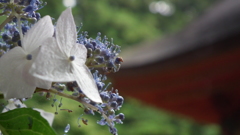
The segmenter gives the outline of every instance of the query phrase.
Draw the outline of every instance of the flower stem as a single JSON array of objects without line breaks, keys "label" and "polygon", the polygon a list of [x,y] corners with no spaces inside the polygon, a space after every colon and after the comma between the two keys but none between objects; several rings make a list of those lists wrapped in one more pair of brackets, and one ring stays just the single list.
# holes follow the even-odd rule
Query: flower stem
[{"label": "flower stem", "polygon": [[92,105],[87,103],[83,100],[77,96],[69,95],[65,93],[57,91],[58,90],[52,89],[47,90],[45,89],[40,89],[38,88],[34,91],[37,92],[47,92],[55,94],[66,98],[74,100],[78,102],[79,102],[86,107],[90,108],[96,111],[98,111],[98,108]]},{"label": "flower stem", "polygon": [[20,39],[22,43],[23,36],[21,24],[21,17],[19,16],[17,16],[17,26],[19,30],[20,38]]},{"label": "flower stem", "polygon": [[5,19],[7,20],[3,20],[5,21],[1,24],[0,25],[0,32],[2,28],[15,17],[12,13],[8,18]]},{"label": "flower stem", "polygon": [[107,65],[105,64],[100,64],[98,65],[86,65],[90,68],[98,68],[105,67]]},{"label": "flower stem", "polygon": [[1,13],[0,12],[0,16],[5,15],[7,13],[5,12]]},{"label": "flower stem", "polygon": [[109,120],[109,119],[106,115],[106,114],[100,112],[98,108],[97,107],[92,105],[88,103],[83,100],[79,96],[75,96],[71,95],[61,92],[58,91],[54,89],[53,88],[48,90],[46,89],[40,89],[38,88],[34,91],[37,92],[47,92],[55,94],[66,98],[74,100],[81,103],[81,104],[87,108],[89,108],[95,111],[100,113],[107,121],[109,125],[113,127],[112,122],[111,124],[111,120]]}]

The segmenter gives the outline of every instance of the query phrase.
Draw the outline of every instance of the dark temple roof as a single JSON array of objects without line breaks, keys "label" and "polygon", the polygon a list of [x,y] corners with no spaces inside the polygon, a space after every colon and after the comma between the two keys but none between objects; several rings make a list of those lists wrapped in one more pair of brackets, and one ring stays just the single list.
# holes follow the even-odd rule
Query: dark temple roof
[{"label": "dark temple roof", "polygon": [[232,115],[239,111],[239,117],[240,115],[240,45],[240,0],[223,0],[209,8],[206,12],[191,23],[181,31],[171,36],[160,39],[150,43],[144,43],[139,46],[135,46],[122,52],[122,56],[124,61],[122,67],[119,72],[111,75],[115,88],[119,89],[120,94],[136,98],[147,104],[178,114],[189,117],[200,122],[217,123],[223,123],[229,119],[239,121],[240,119],[231,119]]},{"label": "dark temple roof", "polygon": [[193,50],[197,49],[204,46],[210,45],[214,43],[227,38],[240,32],[240,0],[223,0],[210,8],[201,16],[195,20],[189,25],[184,29],[176,34],[163,39],[161,38],[153,42],[142,43],[141,45],[132,47],[127,50],[123,51],[121,55],[123,56],[124,60],[123,67],[132,67],[139,66],[167,59],[167,58],[172,57]]}]

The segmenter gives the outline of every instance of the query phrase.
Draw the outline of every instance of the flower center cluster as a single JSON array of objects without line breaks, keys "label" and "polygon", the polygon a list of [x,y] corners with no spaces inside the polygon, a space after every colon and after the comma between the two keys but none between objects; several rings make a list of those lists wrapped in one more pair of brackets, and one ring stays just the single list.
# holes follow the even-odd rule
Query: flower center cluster
[{"label": "flower center cluster", "polygon": [[26,57],[27,60],[32,60],[32,55],[30,54],[29,53]]},{"label": "flower center cluster", "polygon": [[75,57],[74,56],[70,56],[69,59],[70,61],[74,61],[75,59]]}]

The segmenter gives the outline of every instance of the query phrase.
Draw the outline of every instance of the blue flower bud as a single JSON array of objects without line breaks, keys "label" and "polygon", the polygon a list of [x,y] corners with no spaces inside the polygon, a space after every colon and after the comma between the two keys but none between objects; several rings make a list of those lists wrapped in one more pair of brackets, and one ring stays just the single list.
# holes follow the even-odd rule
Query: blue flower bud
[{"label": "blue flower bud", "polygon": [[2,36],[2,38],[5,42],[9,40],[10,39],[12,38],[7,34],[5,32]]},{"label": "blue flower bud", "polygon": [[20,40],[20,36],[18,31],[14,31],[12,39],[13,42],[18,42]]},{"label": "blue flower bud", "polygon": [[126,119],[125,118],[125,115],[123,113],[119,113],[121,114],[118,114],[118,118],[122,120]]},{"label": "blue flower bud", "polygon": [[114,108],[116,108],[118,104],[116,103],[118,102],[115,101],[111,102],[110,106]]},{"label": "blue flower bud", "polygon": [[100,56],[94,59],[96,60],[96,61],[101,64],[102,63],[104,62],[104,58]]},{"label": "blue flower bud", "polygon": [[94,47],[91,43],[88,43],[85,45],[87,49],[90,48],[91,48],[93,51]]},{"label": "blue flower bud", "polygon": [[35,13],[37,21],[38,20],[41,18],[41,14],[39,13]]},{"label": "blue flower bud", "polygon": [[115,60],[115,64],[121,64],[123,61],[124,60],[120,57],[117,57]]},{"label": "blue flower bud", "polygon": [[29,26],[22,26],[22,30],[23,34],[24,34],[30,29]]},{"label": "blue flower bud", "polygon": [[117,102],[119,106],[123,104],[124,98],[121,96],[119,96],[116,101]]},{"label": "blue flower bud", "polygon": [[28,6],[24,9],[23,10],[23,11],[28,12],[33,12],[34,10],[33,6],[30,5]]}]

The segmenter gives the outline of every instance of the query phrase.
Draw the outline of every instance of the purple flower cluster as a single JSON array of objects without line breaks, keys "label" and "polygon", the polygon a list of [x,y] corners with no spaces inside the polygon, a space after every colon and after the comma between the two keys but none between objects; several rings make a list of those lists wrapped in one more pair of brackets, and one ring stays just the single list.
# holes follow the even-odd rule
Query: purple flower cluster
[{"label": "purple flower cluster", "polygon": [[36,11],[42,8],[46,3],[44,3],[38,0],[14,0],[14,3],[10,3],[10,0],[1,0],[0,3],[0,9],[4,9],[2,11],[2,15],[9,15],[14,12],[21,15],[22,18],[27,19],[34,19],[39,20],[41,16],[40,17],[40,13],[36,13]]},{"label": "purple flower cluster", "polygon": [[[76,82],[70,82],[66,84],[66,86],[67,90],[73,92],[72,96],[77,96],[83,105],[84,111],[85,114],[89,114],[94,115],[96,111],[102,115],[102,119],[97,122],[98,124],[102,125],[106,125],[110,128],[109,129],[112,134],[117,135],[117,129],[115,128],[115,124],[123,124],[122,120],[123,121],[125,117],[123,113],[116,114],[116,111],[120,110],[122,106],[124,101],[123,97],[119,95],[118,90],[113,89],[115,88],[110,88],[111,83],[106,84],[107,78],[105,75],[99,74],[98,70],[96,70],[93,74],[93,76],[96,82],[100,95],[102,99],[103,103],[96,103],[87,98],[81,91],[82,90],[78,87]],[[61,84],[57,83],[53,85],[57,90],[62,92],[64,88],[66,87]]]},{"label": "purple flower cluster", "polygon": [[[19,16],[21,21],[20,23],[22,28],[21,29],[22,33],[24,34],[30,29],[31,25],[41,18],[41,17],[40,13],[35,12],[43,7],[43,3],[38,0],[14,0],[14,3],[9,3],[9,0],[3,0],[1,1],[0,2],[0,9],[4,9],[2,11],[2,15],[5,15],[10,16],[16,13],[18,14],[18,18]],[[17,27],[17,20],[18,22],[17,16],[13,16],[12,20],[11,20],[5,25],[4,30],[1,34],[2,37],[2,41],[0,45],[0,49],[5,52],[12,48],[16,46],[21,46],[20,37],[20,32]]]},{"label": "purple flower cluster", "polygon": [[115,135],[117,134],[117,129],[115,127],[115,123],[119,124],[123,124],[122,120],[126,119],[123,113],[120,113],[116,115],[115,112],[116,111],[120,110],[124,101],[124,98],[118,94],[117,90],[116,89],[114,94],[113,89],[110,91],[103,91],[100,93],[101,97],[102,98],[104,103],[99,106],[99,110],[101,114],[105,114],[107,117],[107,118],[103,116],[102,115],[102,119],[100,121],[96,122],[101,125],[108,125],[109,127],[110,132]]},{"label": "purple flower cluster", "polygon": [[121,121],[125,118],[123,113],[121,113],[117,115],[114,113],[117,111],[122,107],[124,100],[124,98],[123,97],[119,95],[118,90],[114,90],[114,88],[110,89],[108,89],[108,88],[110,84],[109,82],[105,87],[105,83],[104,83],[107,79],[107,77],[97,73],[99,72],[97,71],[95,71],[95,72],[93,75],[99,89],[99,92],[103,102],[102,104],[94,105],[99,108],[98,109],[100,113],[101,115],[102,113],[102,118],[100,121],[96,122],[101,125],[108,125],[111,133],[115,135],[116,133],[117,135],[117,129],[113,126],[115,126],[115,123],[122,124],[123,122]]},{"label": "purple flower cluster", "polygon": [[19,2],[19,5],[23,5],[26,7],[22,10],[25,11],[27,17],[30,18],[34,19],[39,20],[41,17],[40,13],[37,13],[36,11],[42,8],[43,8],[46,3],[44,3],[38,0],[23,0]]},{"label": "purple flower cluster", "polygon": [[103,69],[103,71],[108,73],[113,72],[117,72],[120,68],[121,64],[123,61],[121,57],[118,57],[119,54],[121,50],[120,51],[120,46],[116,45],[113,43],[113,39],[110,40],[112,41],[108,41],[108,39],[105,35],[102,40],[100,31],[99,33],[98,33],[96,38],[95,39],[91,38],[88,38],[88,33],[86,32],[81,32],[83,33],[79,34],[78,43],[85,45],[85,46],[88,50],[88,58],[87,63],[86,63],[88,67],[101,68]]},{"label": "purple flower cluster", "polygon": [[20,38],[20,34],[15,23],[9,23],[11,24],[6,24],[5,26],[5,30],[2,34],[2,40],[6,43],[1,46],[5,48],[1,48],[5,50],[3,51],[8,51],[5,49],[10,49],[18,45],[21,45]]}]

